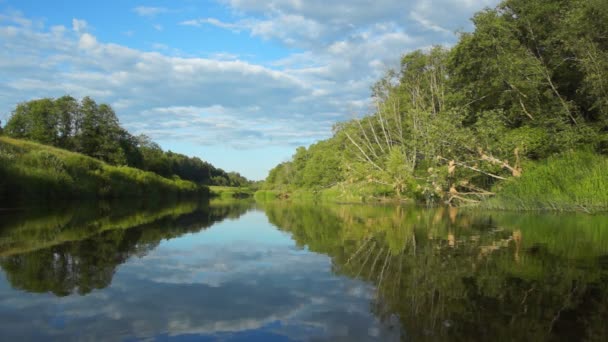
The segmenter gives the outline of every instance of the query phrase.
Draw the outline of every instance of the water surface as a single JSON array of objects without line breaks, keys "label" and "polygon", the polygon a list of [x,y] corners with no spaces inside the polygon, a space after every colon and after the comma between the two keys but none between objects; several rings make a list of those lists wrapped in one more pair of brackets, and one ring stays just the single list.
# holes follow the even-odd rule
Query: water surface
[{"label": "water surface", "polygon": [[1,212],[0,217],[0,340],[173,340],[270,341],[313,340],[343,341],[454,340],[606,340],[608,312],[608,217],[571,214],[513,214],[390,206],[297,204],[284,202],[216,201],[209,204],[192,202],[130,205],[116,204],[68,206],[51,210]]}]

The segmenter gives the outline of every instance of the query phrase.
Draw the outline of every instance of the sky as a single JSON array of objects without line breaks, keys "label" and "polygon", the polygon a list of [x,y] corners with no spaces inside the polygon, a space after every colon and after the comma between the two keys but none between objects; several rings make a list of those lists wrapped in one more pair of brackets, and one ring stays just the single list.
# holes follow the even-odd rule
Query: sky
[{"label": "sky", "polygon": [[355,0],[345,1],[311,0],[199,0],[147,1],[119,0],[93,1],[0,0],[0,118],[4,125],[17,103],[43,97],[57,97],[68,94],[78,98],[89,96],[98,102],[110,104],[115,110],[122,125],[133,134],[146,134],[167,150],[198,157],[228,171],[236,171],[251,179],[263,179],[272,167],[290,158],[297,146],[307,146],[319,140],[328,138],[335,123],[371,113],[370,88],[387,70],[398,67],[400,58],[404,53],[437,45],[451,46],[457,41],[457,32],[472,30],[470,19],[476,11],[497,5],[498,0]]}]

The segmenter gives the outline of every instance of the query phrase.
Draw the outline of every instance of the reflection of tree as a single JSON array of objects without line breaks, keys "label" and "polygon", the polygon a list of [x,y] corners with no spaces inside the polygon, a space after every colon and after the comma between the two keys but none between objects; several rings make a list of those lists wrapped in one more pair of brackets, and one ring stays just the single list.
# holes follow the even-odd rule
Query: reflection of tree
[{"label": "reflection of tree", "polygon": [[126,231],[108,231],[82,241],[70,242],[49,248],[4,258],[0,263],[5,271],[10,282],[15,287],[34,292],[45,292],[50,291],[59,296],[70,295],[74,290],[81,294],[85,294],[95,289],[104,288],[110,284],[117,264],[122,263],[132,255],[141,255],[155,247],[155,243],[143,244],[138,244],[136,232]]},{"label": "reflection of tree", "polygon": [[[504,215],[494,216],[443,209],[423,211],[412,208],[359,206],[327,207],[268,203],[265,208],[270,221],[291,233],[298,244],[331,256],[334,272],[372,282],[377,288],[377,296],[372,302],[373,312],[387,323],[399,318],[405,336],[414,340],[560,340],[594,339],[608,334],[604,321],[608,312],[608,266],[596,260],[608,251],[606,236],[598,239],[597,229],[607,229],[607,223],[597,225],[592,217],[585,228],[577,222],[578,239],[568,238],[572,232],[565,228],[558,231],[542,225],[542,220],[531,220],[529,225],[519,217]],[[538,234],[539,230],[548,233],[544,236]],[[562,218],[565,223],[570,219]]]},{"label": "reflection of tree", "polygon": [[237,200],[231,199],[223,199],[211,199],[209,209],[211,215],[219,216],[228,219],[238,219],[243,213],[251,208],[255,205],[255,201],[251,198],[245,198]]},{"label": "reflection of tree", "polygon": [[[115,218],[104,218],[103,214],[91,215],[87,221],[81,217],[78,221],[84,231],[89,232],[84,239],[64,242],[47,247],[43,241],[40,248],[33,247],[33,251],[13,254],[0,258],[0,263],[13,287],[33,292],[51,292],[59,296],[65,296],[75,292],[85,294],[93,290],[107,287],[111,282],[117,266],[123,263],[132,256],[143,256],[156,247],[161,240],[175,238],[187,233],[197,232],[229,216],[238,217],[247,211],[252,206],[243,204],[226,205],[219,207],[209,206],[205,204],[188,205],[186,210],[179,205],[161,209],[168,213],[150,222],[141,219],[141,213],[136,210],[130,212],[129,217]],[[28,232],[35,236],[39,236],[32,227],[38,227],[45,231],[44,220],[39,217],[33,226],[21,222],[17,225],[29,227]],[[76,228],[66,225],[52,228],[62,230],[72,230]],[[133,222],[133,226],[125,226],[124,222]],[[112,210],[102,210],[102,212],[115,212]],[[116,227],[117,222],[124,223]],[[98,231],[90,236],[91,231]],[[123,207],[121,211],[128,213]]]}]

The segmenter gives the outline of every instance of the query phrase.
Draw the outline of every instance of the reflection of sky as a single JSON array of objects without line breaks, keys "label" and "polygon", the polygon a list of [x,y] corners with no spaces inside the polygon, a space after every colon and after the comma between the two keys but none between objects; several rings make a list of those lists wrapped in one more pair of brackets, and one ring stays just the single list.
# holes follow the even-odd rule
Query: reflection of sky
[{"label": "reflection of sky", "polygon": [[253,243],[267,245],[271,244],[276,245],[294,245],[288,234],[282,232],[272,227],[263,213],[259,211],[254,211],[239,219],[237,224],[232,220],[228,220],[218,223],[211,228],[201,233],[193,234],[165,242],[161,247],[167,246],[170,248],[190,248],[196,245],[223,245],[237,243]]},{"label": "reflection of sky", "polygon": [[298,249],[288,235],[273,228],[261,212],[251,212],[234,221],[225,221],[197,234],[189,234],[173,240],[165,241],[143,258],[133,258],[118,268],[111,286],[84,296],[55,297],[49,294],[32,294],[11,290],[4,279],[0,281],[0,339],[91,339],[115,339],[242,340],[273,341],[318,339],[325,340],[386,340],[394,337],[388,329],[383,327],[369,311],[369,304],[374,289],[364,283],[332,274],[329,257]]}]

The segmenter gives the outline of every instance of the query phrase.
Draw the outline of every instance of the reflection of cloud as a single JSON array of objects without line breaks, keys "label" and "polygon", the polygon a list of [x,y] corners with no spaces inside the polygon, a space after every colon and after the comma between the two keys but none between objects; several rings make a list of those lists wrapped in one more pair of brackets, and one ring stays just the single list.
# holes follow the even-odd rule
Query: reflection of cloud
[{"label": "reflection of cloud", "polygon": [[[300,273],[293,274],[292,266],[298,264],[300,269],[313,268],[320,264],[329,261],[326,256],[314,254],[302,259],[302,253],[289,246],[252,246],[245,242],[241,244],[233,244],[228,250],[224,246],[202,245],[194,245],[191,250],[164,250],[162,255],[152,255],[148,258],[133,262],[129,265],[132,269],[132,273],[143,279],[160,283],[183,284],[204,284],[215,287],[238,278],[258,279],[255,277],[247,278],[253,270],[258,277],[269,275],[287,274],[295,280],[301,279],[306,276]],[[206,250],[202,255],[199,250]],[[174,260],[179,259],[179,263]],[[151,264],[155,265],[152,269]]]},{"label": "reflection of cloud", "polygon": [[[331,271],[331,260],[326,256],[295,249],[292,241],[266,223],[251,227],[258,213],[250,213],[238,221],[225,222],[208,230],[164,243],[144,257],[131,259],[118,270],[110,287],[95,291],[86,296],[53,297],[47,294],[37,295],[14,292],[0,282],[0,316],[11,318],[0,324],[0,337],[21,335],[22,339],[64,339],[71,336],[80,339],[122,339],[129,336],[145,339],[158,336],[201,335],[216,339],[240,336],[279,336],[302,340],[317,338],[356,340],[385,339],[390,337],[369,311],[369,300],[374,288],[356,280],[335,276]],[[282,237],[267,243],[240,239],[237,234],[246,231],[273,239],[272,234]],[[210,236],[218,236],[220,227],[226,234],[232,230],[233,238],[213,241]],[[190,240],[202,243],[187,244]]]}]

